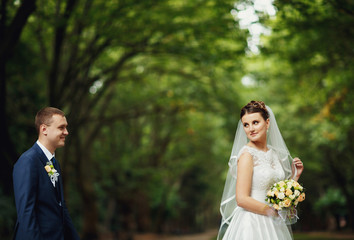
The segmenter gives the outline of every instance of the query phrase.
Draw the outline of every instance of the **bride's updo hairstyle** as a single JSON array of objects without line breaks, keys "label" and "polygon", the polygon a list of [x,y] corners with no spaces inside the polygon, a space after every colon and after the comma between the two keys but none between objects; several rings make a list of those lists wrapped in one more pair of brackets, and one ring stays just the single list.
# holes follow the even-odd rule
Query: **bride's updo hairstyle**
[{"label": "bride's updo hairstyle", "polygon": [[251,101],[245,106],[241,109],[240,117],[242,120],[242,117],[246,114],[257,113],[257,112],[261,113],[261,114],[265,121],[266,120],[269,118],[269,114],[266,108],[266,106],[264,102],[262,101]]}]

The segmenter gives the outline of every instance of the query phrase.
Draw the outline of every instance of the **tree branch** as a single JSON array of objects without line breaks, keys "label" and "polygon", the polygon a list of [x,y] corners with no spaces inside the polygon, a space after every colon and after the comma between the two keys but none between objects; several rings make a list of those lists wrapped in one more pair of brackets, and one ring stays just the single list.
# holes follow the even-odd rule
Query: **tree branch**
[{"label": "tree branch", "polygon": [[50,105],[55,106],[62,107],[58,103],[58,97],[60,93],[56,91],[58,80],[59,74],[58,74],[60,63],[62,50],[68,24],[69,19],[74,9],[74,7],[77,1],[75,0],[68,0],[66,6],[65,10],[63,15],[58,17],[57,21],[57,25],[55,31],[55,35],[53,59],[52,64],[51,70],[49,76],[49,99]]},{"label": "tree branch", "polygon": [[3,0],[1,8],[2,13],[1,24],[2,28],[0,32],[1,33],[0,44],[0,58],[5,60],[9,58],[18,42],[23,29],[26,24],[29,17],[36,9],[36,0],[24,0],[17,11],[15,16],[7,28],[6,25],[6,7],[7,1]]}]

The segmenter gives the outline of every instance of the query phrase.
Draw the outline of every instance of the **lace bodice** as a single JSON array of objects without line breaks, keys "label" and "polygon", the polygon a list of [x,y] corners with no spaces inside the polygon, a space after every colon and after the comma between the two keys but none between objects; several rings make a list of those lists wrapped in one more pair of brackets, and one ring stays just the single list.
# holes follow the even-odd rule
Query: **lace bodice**
[{"label": "lace bodice", "polygon": [[285,178],[285,175],[275,150],[270,147],[267,148],[270,149],[266,152],[248,146],[244,146],[240,151],[239,157],[242,153],[246,152],[250,153],[253,158],[254,165],[253,172],[252,185],[251,196],[261,202],[265,202],[265,198],[267,190],[269,189],[271,185]]}]

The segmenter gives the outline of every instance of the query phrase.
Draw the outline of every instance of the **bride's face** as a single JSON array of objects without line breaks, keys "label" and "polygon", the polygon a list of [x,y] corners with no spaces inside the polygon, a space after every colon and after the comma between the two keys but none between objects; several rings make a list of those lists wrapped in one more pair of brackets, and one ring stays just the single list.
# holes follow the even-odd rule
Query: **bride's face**
[{"label": "bride's face", "polygon": [[261,113],[258,112],[256,113],[245,114],[242,118],[241,121],[242,121],[244,130],[249,140],[253,142],[266,141],[266,138],[267,130],[269,126],[269,119],[265,120],[264,119],[261,114]]}]

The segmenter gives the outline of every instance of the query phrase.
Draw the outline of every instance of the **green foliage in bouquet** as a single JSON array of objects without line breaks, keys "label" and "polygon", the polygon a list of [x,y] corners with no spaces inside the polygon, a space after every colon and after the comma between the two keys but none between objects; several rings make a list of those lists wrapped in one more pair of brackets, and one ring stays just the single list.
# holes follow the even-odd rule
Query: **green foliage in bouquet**
[{"label": "green foliage in bouquet", "polygon": [[266,200],[268,203],[272,204],[272,207],[277,210],[282,210],[282,208],[286,208],[294,206],[296,207],[300,201],[301,202],[306,199],[305,198],[304,188],[296,181],[292,179],[288,180],[283,180],[276,183],[269,189],[267,193]]}]

